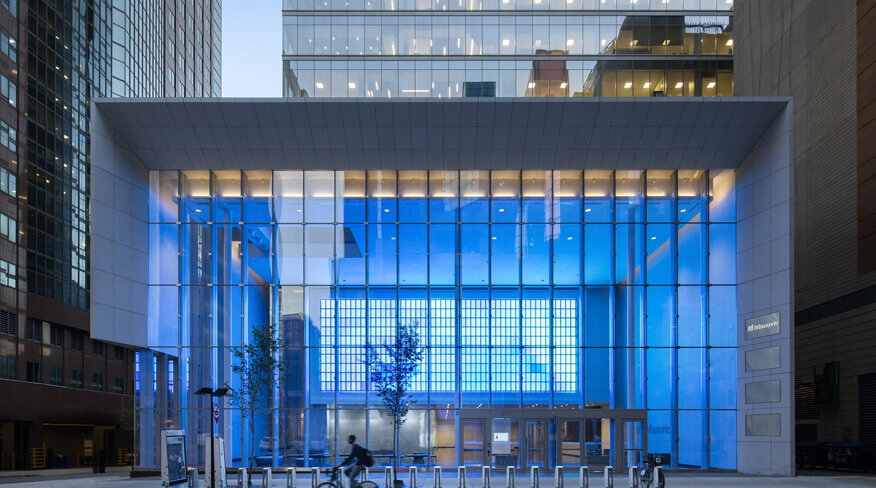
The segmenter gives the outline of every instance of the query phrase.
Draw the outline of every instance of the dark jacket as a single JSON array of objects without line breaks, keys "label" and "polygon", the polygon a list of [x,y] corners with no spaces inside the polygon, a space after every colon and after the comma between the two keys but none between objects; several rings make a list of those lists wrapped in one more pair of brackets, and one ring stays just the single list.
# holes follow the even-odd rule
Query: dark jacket
[{"label": "dark jacket", "polygon": [[366,465],[366,449],[362,447],[355,442],[352,447],[352,450],[348,457],[340,464],[341,466],[346,465],[351,461],[355,459],[356,461],[355,465]]}]

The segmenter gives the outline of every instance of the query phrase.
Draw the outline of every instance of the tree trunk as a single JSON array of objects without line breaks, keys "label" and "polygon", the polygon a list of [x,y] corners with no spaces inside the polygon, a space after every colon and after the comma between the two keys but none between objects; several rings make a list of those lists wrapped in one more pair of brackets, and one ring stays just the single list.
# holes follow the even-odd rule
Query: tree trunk
[{"label": "tree trunk", "polygon": [[254,428],[255,419],[254,416],[254,409],[252,409],[250,413],[250,420],[249,424],[251,436],[251,441],[249,461],[249,475],[250,485],[252,485],[253,469],[254,453],[255,455],[254,448],[255,443]]},{"label": "tree trunk", "polygon": [[393,488],[395,488],[398,478],[398,423],[396,419],[393,423],[393,469]]}]

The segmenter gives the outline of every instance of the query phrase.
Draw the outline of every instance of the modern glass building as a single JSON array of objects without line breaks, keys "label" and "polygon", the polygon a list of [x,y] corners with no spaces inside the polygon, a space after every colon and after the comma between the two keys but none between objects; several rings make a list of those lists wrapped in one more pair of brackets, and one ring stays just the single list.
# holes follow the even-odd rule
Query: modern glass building
[{"label": "modern glass building", "polygon": [[[191,380],[237,383],[226,368],[195,372],[205,352],[216,355],[217,366],[230,363],[230,348],[247,343],[248,325],[272,321],[279,327],[287,376],[278,384],[272,410],[264,412],[257,456],[270,456],[273,448],[289,464],[332,465],[348,433],[366,439],[372,451],[388,463],[391,446],[390,428],[366,377],[365,344],[380,345],[392,340],[397,322],[416,325],[426,353],[413,384],[416,405],[403,429],[402,457],[411,464],[453,466],[464,463],[531,466],[609,464],[615,432],[632,464],[640,463],[644,429],[649,429],[648,450],[670,456],[682,467],[734,469],[736,401],[735,172],[694,170],[563,170],[181,171],[160,171],[150,174],[150,311],[160,338],[177,338],[188,348],[171,362],[171,371],[188,371]],[[507,453],[491,454],[484,446],[484,410],[511,410],[487,421]],[[244,444],[232,443],[232,458],[241,457]],[[242,424],[238,412],[231,412],[231,426]]]},{"label": "modern glass building", "polygon": [[733,48],[732,0],[297,0],[284,0],[283,23],[284,97],[428,97],[449,98],[479,96],[520,97],[595,97],[731,96],[733,92],[732,60]]},{"label": "modern glass building", "polygon": [[[286,373],[265,393],[252,438],[238,410],[222,399],[218,422],[232,464],[246,463],[252,450],[258,464],[278,466],[331,466],[345,453],[345,436],[355,433],[383,465],[390,463],[391,428],[366,373],[365,346],[386,344],[399,323],[415,325],[426,353],[413,382],[415,403],[402,434],[402,463],[420,466],[625,466],[640,463],[644,453],[661,453],[672,467],[752,471],[751,452],[793,447],[780,436],[788,416],[780,405],[760,402],[756,388],[791,388],[784,366],[771,363],[788,346],[787,311],[789,239],[772,235],[789,231],[788,172],[779,170],[790,158],[770,131],[784,133],[786,100],[558,100],[386,100],[166,102],[102,101],[97,105],[101,188],[129,184],[135,199],[130,209],[100,202],[101,222],[127,221],[139,239],[125,238],[113,225],[94,228],[101,255],[143,257],[149,264],[129,269],[119,260],[96,262],[95,273],[128,279],[149,301],[130,304],[106,289],[95,296],[93,326],[137,345],[137,465],[155,465],[156,434],[168,426],[188,429],[190,455],[199,460],[204,448],[197,434],[209,432],[209,403],[193,392],[204,385],[240,384],[231,370],[233,349],[247,343],[254,324],[276,324]],[[746,336],[746,321],[778,310],[784,323],[781,336]],[[776,196],[752,198],[767,186]]]}]

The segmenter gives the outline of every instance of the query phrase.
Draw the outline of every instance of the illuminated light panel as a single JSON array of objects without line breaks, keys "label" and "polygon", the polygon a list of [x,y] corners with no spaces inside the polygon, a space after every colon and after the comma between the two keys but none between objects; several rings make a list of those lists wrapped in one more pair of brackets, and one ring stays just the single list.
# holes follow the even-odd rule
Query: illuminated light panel
[{"label": "illuminated light panel", "polygon": [[678,82],[675,84],[675,88],[677,89],[679,89],[683,88],[683,82]]},{"label": "illuminated light panel", "polygon": [[627,82],[624,84],[624,88],[626,89],[630,89],[632,86],[632,82]]},{"label": "illuminated light panel", "polygon": [[714,88],[716,86],[716,82],[713,81],[708,83],[707,88]]}]

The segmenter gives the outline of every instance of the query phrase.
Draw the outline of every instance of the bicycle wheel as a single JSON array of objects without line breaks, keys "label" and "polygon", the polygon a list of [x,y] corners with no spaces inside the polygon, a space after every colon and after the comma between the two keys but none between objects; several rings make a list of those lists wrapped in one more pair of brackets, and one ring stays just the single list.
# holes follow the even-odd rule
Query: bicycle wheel
[{"label": "bicycle wheel", "polygon": [[361,482],[358,486],[358,488],[379,488],[377,484],[375,482],[366,480],[366,481]]},{"label": "bicycle wheel", "polygon": [[337,483],[333,481],[326,481],[328,482],[324,482],[317,485],[317,488],[342,488],[339,483]]}]

